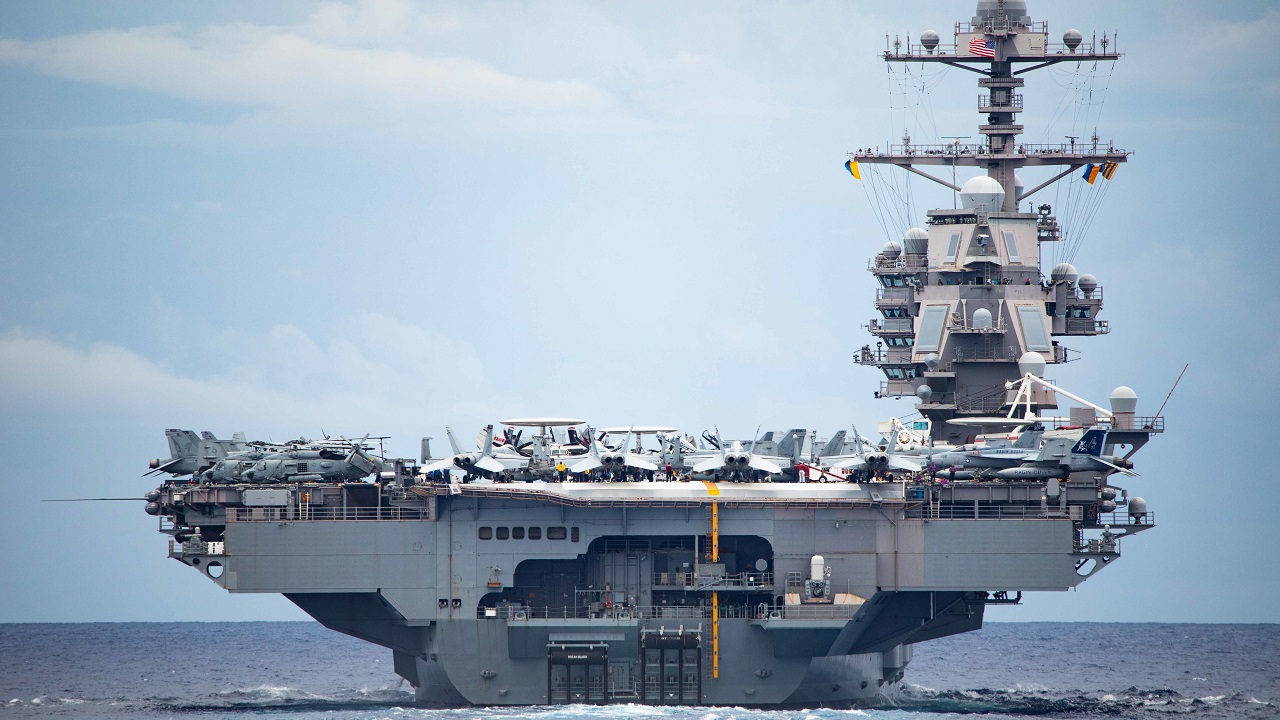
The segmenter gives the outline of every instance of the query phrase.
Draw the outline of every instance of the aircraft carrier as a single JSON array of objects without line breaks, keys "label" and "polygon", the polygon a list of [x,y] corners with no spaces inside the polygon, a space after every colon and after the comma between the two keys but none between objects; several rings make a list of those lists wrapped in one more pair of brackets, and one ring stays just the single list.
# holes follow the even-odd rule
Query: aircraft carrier
[{"label": "aircraft carrier", "polygon": [[[374,439],[304,441],[273,444],[169,429],[170,458],[151,462],[153,471],[171,476],[145,498],[174,559],[232,593],[281,593],[326,627],[386,647],[421,702],[451,705],[538,705],[567,703],[766,706],[872,705],[890,702],[918,643],[980,628],[988,605],[1020,602],[1025,591],[1068,591],[1120,558],[1122,537],[1154,527],[1154,513],[1117,483],[1133,471],[1132,454],[1163,429],[1162,417],[1138,415],[1134,392],[1119,386],[1104,408],[1045,380],[1045,369],[1068,360],[1062,338],[1104,335],[1101,285],[1064,262],[1044,271],[1047,249],[1065,238],[1051,208],[1031,196],[1063,177],[1106,184],[1129,153],[1106,143],[1031,144],[1020,141],[1024,72],[1056,64],[1105,64],[1120,58],[1113,44],[1069,29],[1059,41],[1016,0],[981,0],[972,19],[955,23],[952,44],[933,32],[886,43],[885,62],[965,67],[978,75],[979,142],[873,147],[851,153],[846,166],[854,176],[912,172],[954,189],[957,208],[934,210],[871,258],[868,268],[878,282],[870,343],[854,353],[856,362],[885,372],[877,397],[915,397],[919,417],[886,424],[875,439],[840,430],[827,439],[806,428],[778,430],[735,442],[708,430],[699,439],[667,427],[592,429],[575,418],[522,418],[484,429],[473,452],[451,435],[452,453],[434,458],[426,439],[418,459],[385,458]],[[1015,172],[1024,167],[1052,167],[1050,181],[1028,190]],[[1060,398],[1071,400],[1068,415],[1056,414]],[[950,181],[958,168],[974,177]]]}]

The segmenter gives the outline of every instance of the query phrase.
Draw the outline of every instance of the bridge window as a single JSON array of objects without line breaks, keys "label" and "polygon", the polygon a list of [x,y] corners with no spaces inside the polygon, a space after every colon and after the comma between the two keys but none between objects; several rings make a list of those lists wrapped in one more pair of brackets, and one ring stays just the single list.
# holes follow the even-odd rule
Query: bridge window
[{"label": "bridge window", "polygon": [[915,345],[916,352],[938,352],[941,342],[941,337],[945,321],[950,309],[950,305],[930,305],[925,308],[919,323],[918,339]]},{"label": "bridge window", "polygon": [[1017,306],[1018,316],[1021,323],[1026,349],[1030,351],[1048,352],[1052,350],[1045,326],[1044,317],[1038,308],[1034,306]]},{"label": "bridge window", "polygon": [[542,535],[542,531],[540,527],[534,526],[528,527],[528,539],[535,540],[541,539]]},{"label": "bridge window", "polygon": [[1002,232],[1008,258],[1010,263],[1020,263],[1020,259],[1015,236],[1012,231],[1006,230]]},{"label": "bridge window", "polygon": [[952,232],[950,236],[944,262],[948,264],[954,264],[957,258],[961,234],[960,232]]},{"label": "bridge window", "polygon": [[552,526],[547,528],[547,540],[564,540],[567,536],[567,528],[562,526]]},{"label": "bridge window", "polygon": [[498,540],[504,540],[509,539],[510,533],[509,528],[504,526],[497,527],[497,532],[496,536]]},{"label": "bridge window", "polygon": [[478,527],[478,538],[481,540],[488,540],[492,539],[493,535],[493,531],[492,527],[484,526]]},{"label": "bridge window", "polygon": [[1070,316],[1074,318],[1091,318],[1090,307],[1076,307],[1070,309]]}]

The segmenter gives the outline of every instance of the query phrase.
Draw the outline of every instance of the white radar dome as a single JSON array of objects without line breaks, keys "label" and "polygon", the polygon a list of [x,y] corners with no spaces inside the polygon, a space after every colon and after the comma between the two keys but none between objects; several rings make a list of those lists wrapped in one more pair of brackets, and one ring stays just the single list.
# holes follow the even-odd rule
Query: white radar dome
[{"label": "white radar dome", "polygon": [[1089,297],[1098,286],[1098,282],[1095,276],[1091,274],[1086,274],[1079,276],[1077,283],[1080,290],[1084,293],[1085,297]]},{"label": "white radar dome", "polygon": [[916,389],[915,394],[921,403],[929,403],[931,399],[933,392],[930,386],[926,385],[921,385]]},{"label": "white radar dome", "polygon": [[1043,377],[1046,365],[1044,358],[1040,353],[1032,351],[1028,351],[1019,358],[1019,370],[1023,375],[1030,373],[1038,377]]},{"label": "white radar dome", "polygon": [[1110,396],[1110,405],[1113,413],[1132,413],[1136,411],[1137,397],[1136,393],[1130,388],[1126,386],[1121,386],[1114,389]]},{"label": "white radar dome", "polygon": [[960,197],[964,208],[978,210],[984,212],[995,212],[1000,210],[1004,201],[1005,193],[1003,188],[998,181],[988,176],[977,176],[966,181],[961,188]]},{"label": "white radar dome", "polygon": [[973,25],[980,25],[986,20],[995,20],[1001,13],[1010,21],[1016,25],[1025,25],[1031,22],[1027,9],[1026,0],[978,0],[975,15],[972,20]]},{"label": "white radar dome", "polygon": [[913,227],[906,231],[903,238],[903,251],[909,254],[926,254],[928,251],[928,234],[926,230],[917,227]]},{"label": "white radar dome", "polygon": [[1082,42],[1083,38],[1082,33],[1078,30],[1073,28],[1066,31],[1063,36],[1063,42],[1072,53],[1077,49]]},{"label": "white radar dome", "polygon": [[902,250],[898,243],[892,240],[885,243],[881,251],[881,254],[889,258],[896,258],[900,255]]},{"label": "white radar dome", "polygon": [[1025,189],[1025,185],[1023,180],[1019,175],[1015,173],[1014,177],[1015,195],[1021,197]]},{"label": "white radar dome", "polygon": [[940,42],[940,36],[935,30],[927,30],[920,36],[920,42],[921,44],[929,54],[932,54]]},{"label": "white radar dome", "polygon": [[1051,280],[1055,282],[1065,282],[1069,284],[1076,282],[1078,275],[1076,268],[1070,263],[1063,262],[1056,265],[1051,272]]},{"label": "white radar dome", "polygon": [[972,319],[972,326],[976,329],[991,329],[993,321],[991,312],[984,308],[979,308],[974,313]]}]

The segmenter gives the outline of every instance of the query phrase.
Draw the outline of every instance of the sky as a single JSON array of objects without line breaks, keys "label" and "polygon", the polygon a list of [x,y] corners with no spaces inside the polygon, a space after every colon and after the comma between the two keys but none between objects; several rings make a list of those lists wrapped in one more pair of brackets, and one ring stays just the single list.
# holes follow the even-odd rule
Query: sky
[{"label": "sky", "polygon": [[[52,498],[141,496],[155,481],[141,476],[151,458],[168,456],[163,429],[177,427],[277,440],[301,436],[387,434],[390,454],[414,458],[422,435],[442,439],[446,423],[465,437],[499,418],[534,415],[581,416],[596,425],[665,424],[748,437],[756,427],[837,430],[913,413],[910,402],[872,399],[883,375],[850,361],[876,311],[867,258],[952,197],[923,180],[894,179],[910,206],[887,208],[841,167],[852,149],[976,133],[976,76],[954,69],[884,67],[885,33],[913,39],[928,28],[946,36],[973,12],[971,1],[734,3],[500,2],[27,2],[0,1],[0,489],[0,622],[286,620],[306,617],[280,595],[230,595],[166,557],[166,541],[139,502],[43,503]],[[988,620],[1280,622],[1279,493],[1268,413],[1280,403],[1280,303],[1269,289],[1280,255],[1270,231],[1280,133],[1280,12],[1269,2],[1132,3],[1030,0],[1031,17],[1048,22],[1051,40],[1069,28],[1112,36],[1125,57],[1113,67],[1054,68],[1027,77],[1027,143],[1091,135],[1134,152],[1091,215],[1067,212],[1080,189],[1042,191],[1081,242],[1071,261],[1102,283],[1111,335],[1064,341],[1082,359],[1049,369],[1051,379],[1099,403],[1119,384],[1137,391],[1140,413],[1156,411],[1185,363],[1190,367],[1165,409],[1168,430],[1135,456],[1140,477],[1122,483],[1154,510],[1159,527],[1123,542],[1123,558],[1071,593],[1032,593],[1020,607],[992,609]]]}]

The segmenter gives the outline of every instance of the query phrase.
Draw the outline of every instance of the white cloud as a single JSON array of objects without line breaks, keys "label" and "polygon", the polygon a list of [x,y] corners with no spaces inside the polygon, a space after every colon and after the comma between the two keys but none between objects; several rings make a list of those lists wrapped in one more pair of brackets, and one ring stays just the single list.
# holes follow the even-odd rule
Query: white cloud
[{"label": "white cloud", "polygon": [[403,442],[449,418],[471,419],[506,403],[496,401],[478,356],[469,345],[385,316],[369,313],[339,327],[337,338],[322,344],[291,324],[276,325],[258,337],[240,337],[225,355],[236,360],[217,373],[198,377],[115,344],[99,343],[86,347],[13,329],[0,336],[0,375],[10,380],[0,386],[0,411],[9,418],[43,416],[62,419],[71,414],[109,419],[111,424],[140,422],[166,428],[186,421],[225,430],[256,427],[265,432],[316,434],[322,429],[353,434],[361,431],[392,432]]},{"label": "white cloud", "polygon": [[[206,105],[238,108],[236,117],[219,125],[155,117],[134,123],[135,138],[197,132],[259,143],[310,143],[309,131],[326,134],[358,127],[403,138],[428,135],[440,127],[566,133],[627,131],[709,117],[748,122],[780,118],[787,112],[766,86],[716,55],[676,48],[646,49],[630,35],[635,32],[593,12],[563,13],[553,6],[510,12],[510,8],[468,7],[466,17],[425,13],[400,0],[366,0],[357,4],[327,4],[296,26],[270,26],[243,22],[193,27],[176,24],[101,30],[42,39],[0,39],[0,63],[63,79],[151,93]],[[566,52],[565,43],[581,48]]]},{"label": "white cloud", "polygon": [[323,5],[305,24],[306,31],[314,37],[343,44],[395,41],[455,31],[463,25],[459,17],[418,12],[412,4],[403,0],[365,0],[357,5],[334,3]]},{"label": "white cloud", "polygon": [[0,40],[0,61],[29,67],[41,73],[66,79],[147,91],[198,102],[267,108],[371,110],[388,105],[407,108],[449,105],[512,113],[608,112],[611,100],[598,89],[579,81],[543,81],[504,73],[483,62],[457,57],[427,57],[397,50],[361,49],[327,44],[288,30],[234,24],[189,32],[178,26],[160,26],[126,30],[106,30],[36,41]]},{"label": "white cloud", "polygon": [[1274,71],[1280,64],[1280,51],[1273,39],[1280,33],[1280,11],[1268,9],[1256,18],[1241,20],[1195,17],[1196,9],[1169,5],[1172,22],[1167,32],[1150,35],[1151,42],[1141,44],[1133,56],[1136,67],[1133,74],[1147,83],[1182,94],[1193,95],[1198,102],[1215,95],[1239,95],[1241,100],[1255,102],[1261,99],[1273,104],[1280,96],[1280,76]]}]

